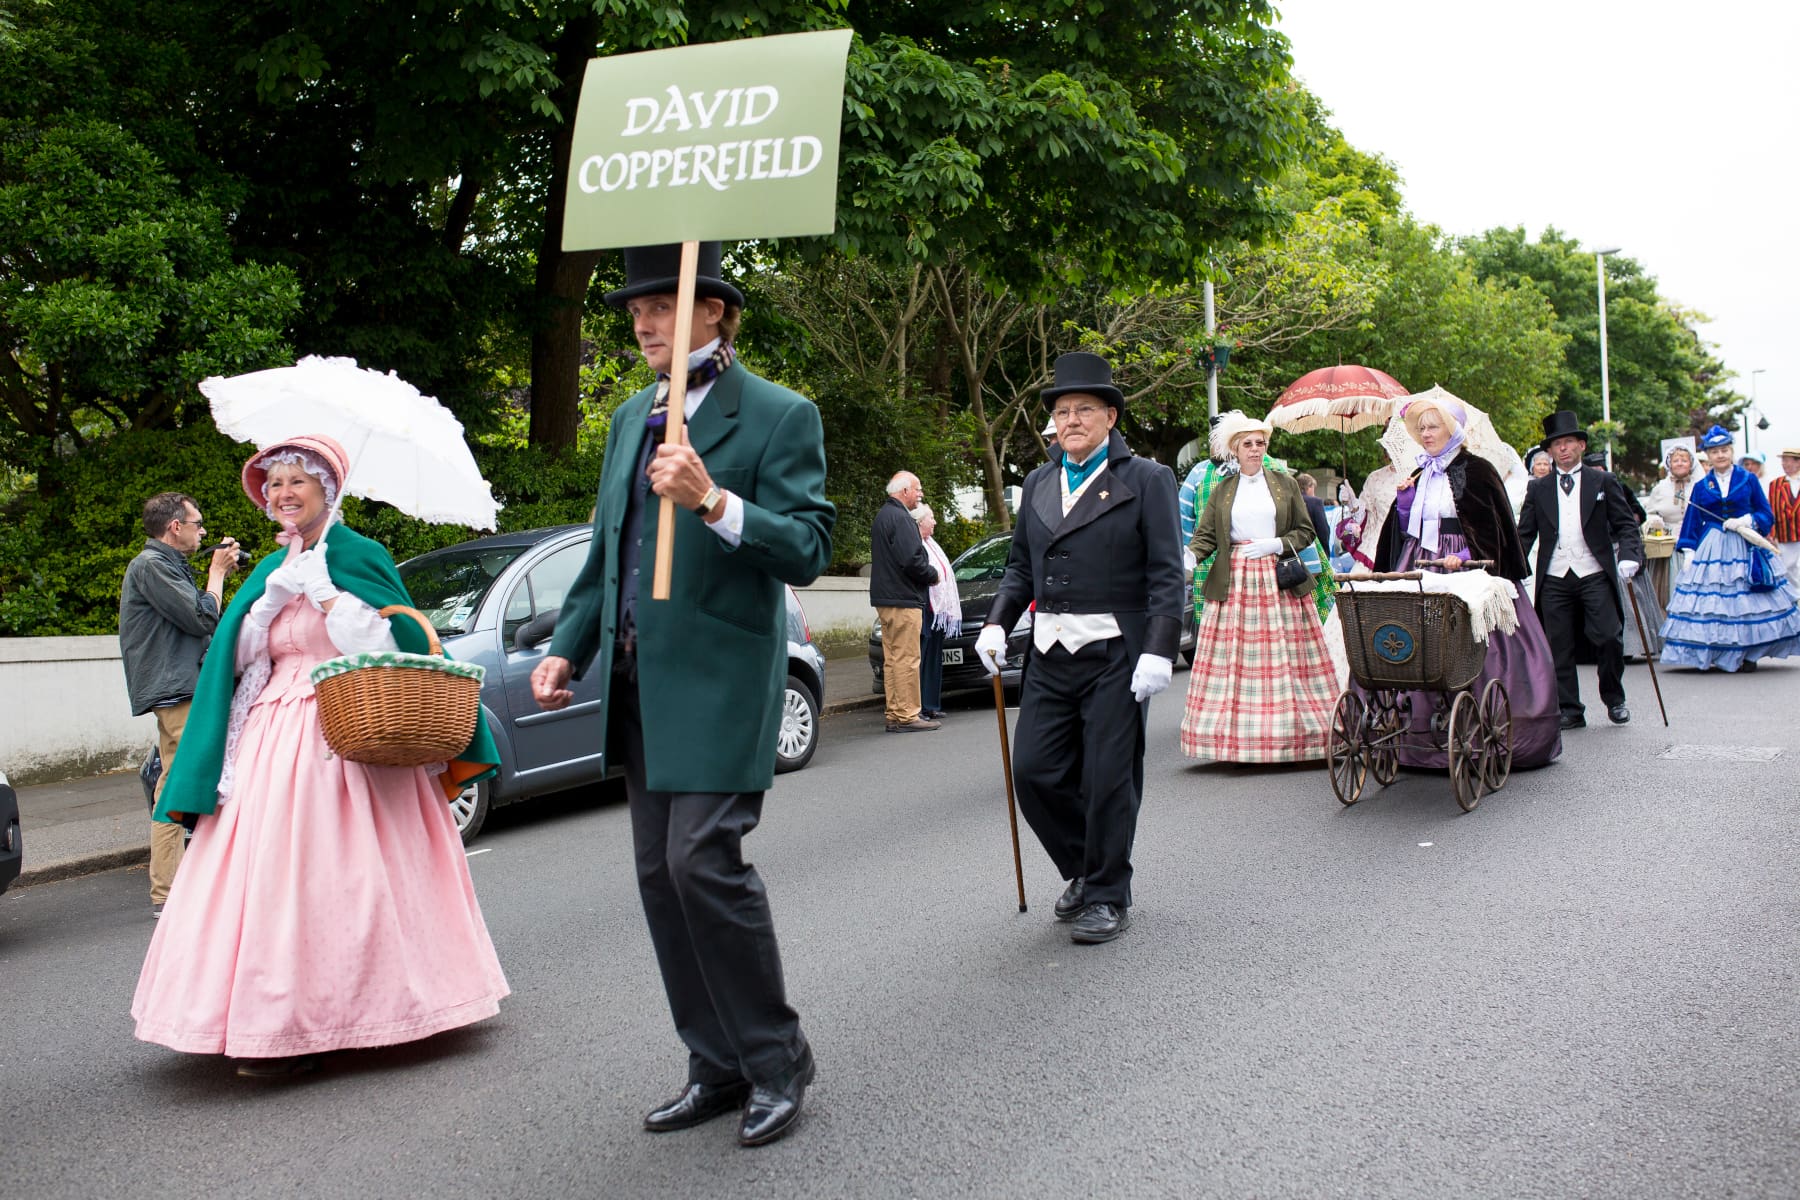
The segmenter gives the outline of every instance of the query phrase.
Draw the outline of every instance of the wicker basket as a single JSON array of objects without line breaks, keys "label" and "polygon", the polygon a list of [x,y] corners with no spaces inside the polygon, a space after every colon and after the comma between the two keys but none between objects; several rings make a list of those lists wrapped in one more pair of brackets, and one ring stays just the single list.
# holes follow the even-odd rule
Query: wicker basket
[{"label": "wicker basket", "polygon": [[1675,548],[1676,538],[1671,535],[1656,536],[1646,535],[1643,539],[1644,551],[1647,559],[1662,559],[1671,558]]},{"label": "wicker basket", "polygon": [[1462,600],[1446,593],[1367,591],[1346,587],[1337,593],[1351,674],[1367,689],[1395,688],[1404,690],[1457,691],[1467,686],[1478,676],[1485,662],[1486,646],[1472,638],[1468,609]]},{"label": "wicker basket", "polygon": [[403,612],[418,622],[427,634],[430,653],[378,652],[340,657],[320,664],[310,672],[325,740],[335,753],[350,761],[373,765],[411,767],[450,761],[467,746],[475,732],[484,668],[444,658],[436,631],[419,611],[403,605],[390,605],[379,610],[384,617]]}]

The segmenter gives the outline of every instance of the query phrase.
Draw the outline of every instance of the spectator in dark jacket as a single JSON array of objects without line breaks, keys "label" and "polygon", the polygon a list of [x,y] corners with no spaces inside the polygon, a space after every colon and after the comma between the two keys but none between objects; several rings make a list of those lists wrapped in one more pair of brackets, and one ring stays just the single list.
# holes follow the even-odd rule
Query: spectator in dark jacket
[{"label": "spectator in dark jacket", "polygon": [[1331,551],[1331,529],[1323,503],[1316,495],[1317,480],[1308,473],[1297,473],[1294,478],[1301,487],[1304,501],[1311,522],[1323,547],[1321,554],[1329,555]]},{"label": "spectator in dark jacket", "polygon": [[917,476],[903,470],[892,477],[887,486],[887,498],[875,517],[872,528],[870,598],[879,616],[883,643],[883,677],[886,702],[886,729],[890,732],[931,731],[939,728],[938,722],[921,717],[920,651],[922,622],[928,588],[938,582],[938,571],[932,566],[910,509],[919,503],[923,491]]},{"label": "spectator in dark jacket", "polygon": [[[164,782],[172,766],[198,678],[201,661],[220,616],[223,582],[236,565],[236,540],[226,537],[211,556],[206,590],[196,587],[186,557],[197,552],[206,536],[201,514],[191,496],[166,491],[147,500],[142,521],[148,540],[127,568],[121,589],[119,639],[133,715],[155,714]],[[152,915],[159,917],[182,855],[184,831],[180,825],[152,821],[150,872]]]}]

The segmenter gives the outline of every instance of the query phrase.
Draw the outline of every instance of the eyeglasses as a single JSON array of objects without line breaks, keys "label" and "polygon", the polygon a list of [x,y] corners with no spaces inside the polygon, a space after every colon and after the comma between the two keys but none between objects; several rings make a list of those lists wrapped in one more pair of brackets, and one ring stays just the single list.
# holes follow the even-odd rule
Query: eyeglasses
[{"label": "eyeglasses", "polygon": [[1088,404],[1079,406],[1061,407],[1054,410],[1052,414],[1053,418],[1057,423],[1062,424],[1078,417],[1084,422],[1096,418],[1103,410],[1101,406]]},{"label": "eyeglasses", "polygon": [[1268,444],[1268,439],[1255,437],[1246,436],[1239,441],[1238,445],[1243,448],[1252,449],[1257,449],[1266,448]]}]

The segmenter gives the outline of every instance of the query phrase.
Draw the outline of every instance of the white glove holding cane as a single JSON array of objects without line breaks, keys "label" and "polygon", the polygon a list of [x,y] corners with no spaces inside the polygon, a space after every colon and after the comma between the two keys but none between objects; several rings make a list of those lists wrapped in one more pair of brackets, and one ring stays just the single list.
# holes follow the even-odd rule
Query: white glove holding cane
[{"label": "white glove holding cane", "polygon": [[1640,564],[1633,560],[1621,560],[1618,565],[1618,570],[1621,580],[1630,581],[1639,572]]},{"label": "white glove holding cane", "polygon": [[1166,689],[1171,682],[1173,665],[1171,658],[1150,654],[1141,654],[1134,670],[1131,686],[1135,699],[1141,703]]},{"label": "white glove holding cane", "polygon": [[977,656],[990,676],[998,676],[1006,659],[1006,631],[997,624],[985,624],[978,636],[975,645]]},{"label": "white glove holding cane", "polygon": [[1723,521],[1723,528],[1741,534],[1752,525],[1752,520],[1747,514],[1729,518]]}]

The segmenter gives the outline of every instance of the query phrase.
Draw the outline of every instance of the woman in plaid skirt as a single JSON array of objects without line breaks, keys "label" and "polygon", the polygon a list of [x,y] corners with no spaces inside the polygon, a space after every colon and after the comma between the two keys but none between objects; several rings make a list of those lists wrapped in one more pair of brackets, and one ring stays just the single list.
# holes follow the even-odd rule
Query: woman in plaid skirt
[{"label": "woman in plaid skirt", "polygon": [[1223,415],[1211,434],[1211,449],[1231,473],[1217,485],[1197,523],[1189,546],[1201,561],[1219,552],[1208,574],[1180,740],[1181,752],[1194,759],[1239,763],[1295,762],[1322,759],[1339,684],[1312,597],[1311,576],[1293,593],[1278,588],[1275,568],[1282,555],[1297,554],[1316,539],[1299,485],[1291,477],[1264,470],[1264,456],[1272,431],[1270,425],[1234,411]]}]

